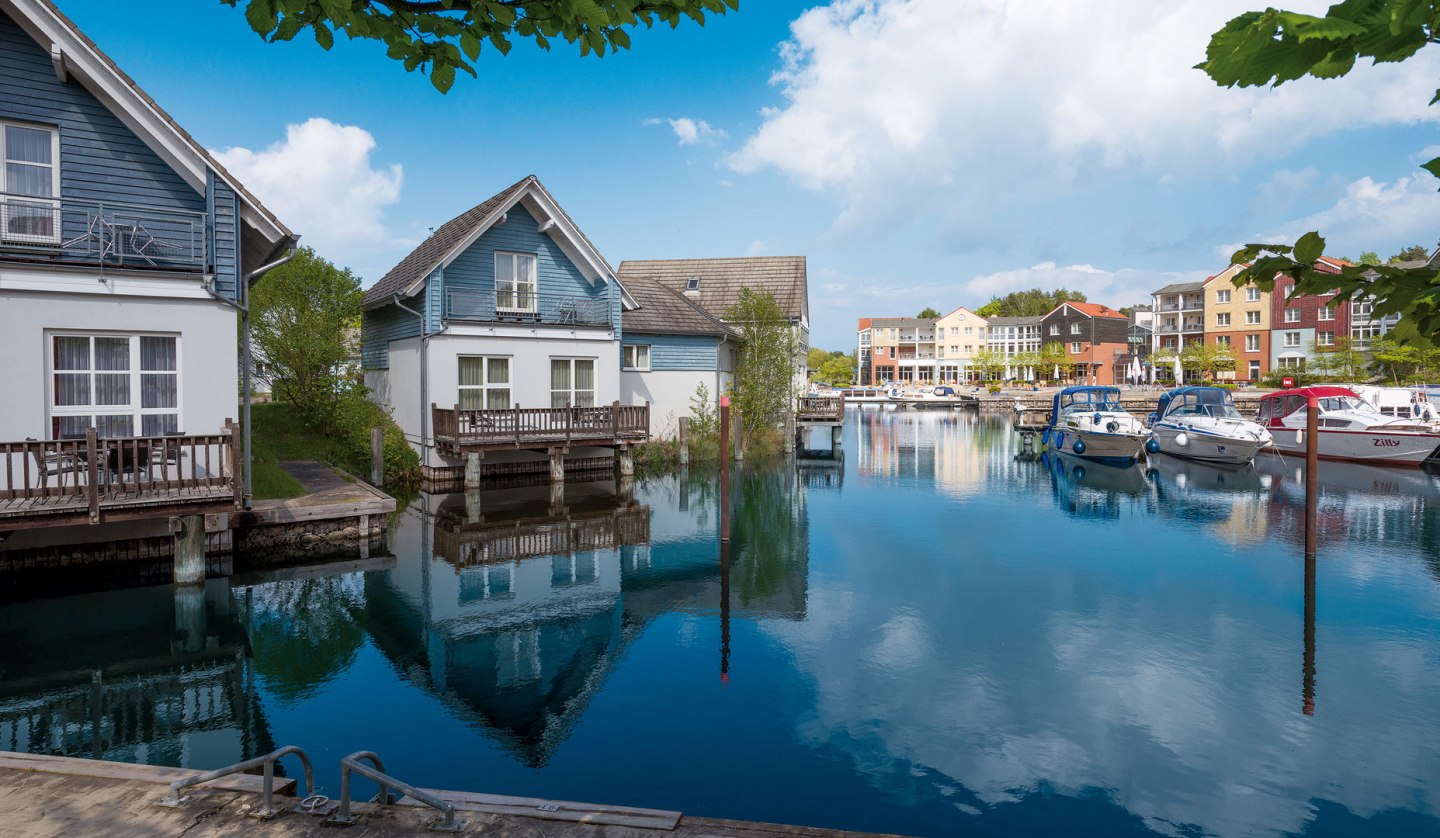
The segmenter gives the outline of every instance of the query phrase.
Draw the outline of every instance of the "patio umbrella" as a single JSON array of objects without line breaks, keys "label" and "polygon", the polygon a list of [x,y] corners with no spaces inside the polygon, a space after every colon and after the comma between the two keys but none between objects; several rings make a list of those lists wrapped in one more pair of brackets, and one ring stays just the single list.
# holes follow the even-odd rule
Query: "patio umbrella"
[{"label": "patio umbrella", "polygon": [[1132,357],[1130,374],[1132,379],[1135,383],[1139,383],[1143,375],[1143,371],[1138,356]]},{"label": "patio umbrella", "polygon": [[1174,360],[1174,368],[1173,368],[1175,380],[1177,385],[1183,383],[1183,371],[1180,358],[1177,354]]},{"label": "patio umbrella", "polygon": [[1057,382],[1060,378],[1060,373],[1059,368],[1057,363],[1054,368],[1054,372],[1053,377]]}]

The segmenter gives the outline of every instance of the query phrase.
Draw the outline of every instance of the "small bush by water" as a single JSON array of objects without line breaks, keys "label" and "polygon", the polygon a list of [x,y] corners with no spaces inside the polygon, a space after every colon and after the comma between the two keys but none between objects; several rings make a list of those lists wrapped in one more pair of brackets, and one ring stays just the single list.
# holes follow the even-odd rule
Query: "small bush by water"
[{"label": "small bush by water", "polygon": [[336,417],[325,427],[312,420],[308,421],[294,406],[280,402],[252,407],[254,471],[254,494],[256,498],[282,498],[299,496],[304,493],[297,482],[279,467],[279,461],[311,459],[329,463],[355,475],[368,476],[370,469],[370,429],[379,424],[384,430],[384,473],[386,486],[407,485],[418,479],[418,458],[392,419],[362,395],[341,397]]}]

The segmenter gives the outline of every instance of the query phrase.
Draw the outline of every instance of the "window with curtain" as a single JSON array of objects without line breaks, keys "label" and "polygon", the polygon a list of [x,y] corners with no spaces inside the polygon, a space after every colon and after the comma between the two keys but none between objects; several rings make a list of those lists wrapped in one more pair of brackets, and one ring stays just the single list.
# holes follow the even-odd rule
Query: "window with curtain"
[{"label": "window with curtain", "polygon": [[462,356],[458,358],[459,368],[459,382],[457,402],[462,409],[503,409],[512,407],[511,394],[510,361],[508,357]]},{"label": "window with curtain", "polygon": [[92,426],[102,438],[164,435],[180,432],[178,339],[172,335],[52,334],[50,362],[52,382],[50,405],[52,439],[81,438]]},{"label": "window with curtain", "polygon": [[0,217],[3,221],[2,235],[6,241],[43,243],[57,241],[59,237],[58,221],[59,207],[57,202],[59,178],[57,151],[57,133],[51,128],[0,122],[0,194]]},{"label": "window with curtain", "polygon": [[650,345],[627,345],[622,348],[622,364],[625,369],[632,370],[650,370]]},{"label": "window with curtain", "polygon": [[536,285],[536,257],[532,254],[495,252],[495,277],[496,299],[497,310],[515,312],[535,312],[537,308]]},{"label": "window with curtain", "polygon": [[595,403],[595,359],[552,358],[551,375],[552,407],[593,407]]}]

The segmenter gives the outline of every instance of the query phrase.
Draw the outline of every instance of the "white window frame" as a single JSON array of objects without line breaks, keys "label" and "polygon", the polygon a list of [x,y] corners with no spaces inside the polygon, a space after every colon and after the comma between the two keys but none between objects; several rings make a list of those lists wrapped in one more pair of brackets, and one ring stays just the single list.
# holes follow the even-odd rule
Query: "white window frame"
[{"label": "white window frame", "polygon": [[[55,126],[12,120],[0,120],[0,218],[6,219],[4,226],[0,226],[0,240],[21,244],[54,244],[59,242],[61,237],[60,197],[61,181],[61,168],[59,130]],[[50,135],[51,147],[51,193],[50,197],[11,195],[8,177],[7,127],[13,127],[46,132]],[[9,216],[6,206],[11,201],[26,208],[51,208],[52,228],[50,235],[28,233],[13,233],[8,230]],[[18,165],[37,166],[45,165],[16,160]]]},{"label": "white window frame", "polygon": [[1278,359],[1277,367],[1281,369],[1304,370],[1304,358],[1296,357],[1282,357]]},{"label": "white window frame", "polygon": [[1373,312],[1373,302],[1367,301],[1351,302],[1351,311],[1352,317],[1359,317],[1370,318]]},{"label": "white window frame", "polygon": [[[636,371],[651,371],[651,357],[652,347],[648,344],[627,344],[622,347],[622,369]],[[643,363],[640,362],[642,353],[643,355]]]},{"label": "white window frame", "polygon": [[1078,322],[1072,322],[1070,325],[1070,335],[1081,335],[1081,324]]},{"label": "white window frame", "polygon": [[[497,312],[516,313],[533,313],[537,312],[538,292],[538,259],[537,254],[497,250],[495,254],[494,279]],[[502,281],[502,263],[508,260],[510,267],[507,277]],[[528,277],[520,278],[520,265],[529,264]],[[506,304],[506,294],[510,295]]]},{"label": "white window frame", "polygon": [[1070,354],[1078,354],[1082,352],[1082,342],[1075,341],[1070,343]]},{"label": "white window frame", "polygon": [[1261,312],[1252,310],[1245,312],[1246,316],[1246,325],[1259,325],[1261,321]]},{"label": "white window frame", "polygon": [[1216,293],[1216,302],[1221,304],[1230,303],[1231,301],[1231,290],[1218,290]]},{"label": "white window frame", "polygon": [[1297,323],[1301,321],[1302,314],[1301,309],[1292,307],[1286,307],[1284,315],[1284,323]]},{"label": "white window frame", "polygon": [[1050,334],[1052,336],[1058,336],[1060,333],[1059,324],[1051,324],[1049,328]]},{"label": "white window frame", "polygon": [[[463,409],[508,409],[513,406],[514,366],[513,357],[504,355],[481,355],[461,354],[456,356],[457,386],[456,404]],[[479,359],[481,374],[481,384],[475,385],[460,384],[460,364],[467,359]],[[490,380],[490,364],[491,360],[504,361],[506,366],[506,381],[497,383]],[[465,408],[463,395],[467,392],[479,392],[481,408]],[[506,393],[503,403],[491,404],[491,394],[502,392]]]},{"label": "white window frame", "polygon": [[[126,437],[143,437],[143,416],[174,415],[176,432],[184,430],[183,408],[184,400],[182,371],[184,367],[182,340],[178,333],[149,332],[114,332],[75,330],[47,330],[45,334],[47,427],[53,435],[54,419],[61,417],[90,417],[89,427],[95,427],[94,416],[130,416],[132,431]],[[128,340],[130,369],[122,371],[96,371],[94,356],[94,342],[96,338],[123,338]],[[175,340],[176,370],[142,370],[140,345],[142,337],[166,338]],[[55,342],[57,338],[84,338],[89,340],[88,370],[55,370]],[[143,408],[143,375],[153,375],[173,375],[175,379],[175,408]],[[95,374],[114,374],[127,373],[129,380],[129,403],[122,405],[99,405],[95,403]],[[90,405],[57,405],[56,374],[89,374]]]},{"label": "white window frame", "polygon": [[1283,347],[1288,348],[1298,348],[1301,344],[1301,333],[1296,331],[1287,331],[1285,334]]},{"label": "white window frame", "polygon": [[1248,372],[1249,380],[1254,380],[1259,378],[1261,373],[1261,362],[1258,360],[1250,360],[1248,363]]},{"label": "white window frame", "polygon": [[1225,327],[1231,325],[1231,314],[1227,312],[1222,313],[1217,313],[1216,318],[1216,323],[1217,327]]},{"label": "white window frame", "polygon": [[1261,300],[1261,289],[1251,286],[1246,288],[1246,302],[1255,302]]},{"label": "white window frame", "polygon": [[1253,335],[1246,335],[1246,340],[1245,351],[1248,353],[1260,351],[1260,336],[1252,334]]},{"label": "white window frame", "polygon": [[[551,356],[547,375],[549,379],[548,387],[551,393],[551,407],[596,407],[596,401],[599,367],[598,359],[590,356]],[[588,391],[580,390],[576,387],[576,362],[591,362],[591,387]],[[565,390],[555,390],[553,384],[553,371],[555,362],[565,362],[569,363],[568,386]],[[580,395],[589,392],[589,404],[580,404]],[[566,405],[556,404],[556,398],[561,393],[565,394]]]},{"label": "white window frame", "polygon": [[1231,336],[1227,335],[1220,335],[1216,337],[1216,348],[1223,348],[1228,350],[1232,348]]},{"label": "white window frame", "polygon": [[1333,303],[1325,303],[1319,306],[1318,315],[1318,320],[1323,321],[1333,321],[1336,319],[1335,314],[1335,308]]},{"label": "white window frame", "polygon": [[1317,334],[1317,346],[1324,347],[1333,347],[1335,344],[1336,333],[1332,331],[1319,331]]}]

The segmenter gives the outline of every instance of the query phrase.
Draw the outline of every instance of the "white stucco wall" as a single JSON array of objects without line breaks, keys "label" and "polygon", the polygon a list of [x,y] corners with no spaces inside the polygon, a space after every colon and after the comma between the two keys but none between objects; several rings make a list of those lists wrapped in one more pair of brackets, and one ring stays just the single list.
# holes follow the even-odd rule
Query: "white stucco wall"
[{"label": "white stucco wall", "polygon": [[0,282],[0,345],[6,362],[0,365],[0,391],[6,395],[0,413],[0,441],[49,437],[50,376],[47,371],[48,334],[53,331],[127,334],[146,333],[178,336],[180,430],[190,434],[218,433],[227,418],[238,420],[237,312],[211,299],[178,299],[150,296],[55,293],[6,290]]},{"label": "white stucco wall", "polygon": [[631,404],[643,404],[648,401],[651,406],[650,432],[655,439],[673,438],[678,433],[678,419],[691,415],[693,398],[699,385],[704,384],[710,394],[712,403],[718,404],[718,397],[731,387],[732,376],[728,372],[688,371],[656,371],[644,372],[624,371],[620,373],[620,402]]}]

